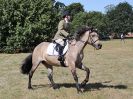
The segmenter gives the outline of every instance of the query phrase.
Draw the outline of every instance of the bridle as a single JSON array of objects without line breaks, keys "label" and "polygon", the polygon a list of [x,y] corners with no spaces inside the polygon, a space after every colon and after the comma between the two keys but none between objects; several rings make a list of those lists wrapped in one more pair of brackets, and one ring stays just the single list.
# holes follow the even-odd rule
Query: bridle
[{"label": "bridle", "polygon": [[90,35],[92,32],[89,33],[89,37],[91,41],[91,43],[89,44],[93,45],[98,41],[100,40],[98,39],[94,41]]},{"label": "bridle", "polygon": [[[90,38],[91,42],[90,44],[93,45],[98,41],[100,40],[98,39],[94,41],[90,35],[93,31],[92,31],[90,32],[89,33],[89,37],[87,38]],[[80,40],[80,42],[85,43],[86,43],[86,41]]]}]

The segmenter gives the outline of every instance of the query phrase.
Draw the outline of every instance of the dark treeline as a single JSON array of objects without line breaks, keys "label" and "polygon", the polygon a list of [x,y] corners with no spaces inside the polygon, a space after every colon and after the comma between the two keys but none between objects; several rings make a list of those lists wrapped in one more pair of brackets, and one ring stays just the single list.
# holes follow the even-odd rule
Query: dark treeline
[{"label": "dark treeline", "polygon": [[116,6],[112,5],[108,5],[105,7],[106,13],[96,12],[98,11],[87,12],[85,11],[83,6],[79,3],[74,3],[67,6],[64,4],[60,2],[56,2],[55,0],[0,0],[0,52],[12,53],[21,52],[27,52],[33,50],[33,48],[41,42],[46,41],[51,41],[57,30],[57,26],[59,21],[61,18],[61,13],[65,10],[69,10],[72,16],[72,21],[71,34],[73,34],[76,29],[80,26],[83,25],[87,25],[91,27],[97,28],[101,36],[112,35],[120,35],[118,34],[123,33],[125,34],[129,32],[133,32],[133,11],[132,7],[129,3],[125,2],[120,3]]}]

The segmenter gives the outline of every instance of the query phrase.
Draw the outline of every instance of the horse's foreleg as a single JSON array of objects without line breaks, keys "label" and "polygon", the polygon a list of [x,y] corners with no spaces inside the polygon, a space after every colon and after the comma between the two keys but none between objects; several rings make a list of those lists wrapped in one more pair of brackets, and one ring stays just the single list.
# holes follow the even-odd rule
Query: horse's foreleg
[{"label": "horse's foreleg", "polygon": [[89,68],[88,68],[82,64],[77,68],[84,70],[85,72],[86,70],[86,76],[85,80],[81,83],[81,87],[84,87],[89,80],[90,71]]},{"label": "horse's foreleg", "polygon": [[80,86],[78,82],[78,78],[76,72],[76,68],[75,68],[71,70],[73,76],[76,83],[76,86],[78,93],[81,92],[82,92],[80,88]]}]

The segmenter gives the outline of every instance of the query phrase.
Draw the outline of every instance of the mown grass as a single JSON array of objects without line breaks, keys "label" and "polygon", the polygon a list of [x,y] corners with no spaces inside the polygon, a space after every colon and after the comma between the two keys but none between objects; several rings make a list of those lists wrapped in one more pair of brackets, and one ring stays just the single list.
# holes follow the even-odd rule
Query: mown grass
[{"label": "mown grass", "polygon": [[[53,90],[49,85],[49,82],[47,78],[47,72],[46,68],[42,65],[40,65],[38,69],[36,71],[32,79],[32,84],[34,88],[34,90],[28,90],[27,88],[28,76],[20,73],[20,65],[22,61],[28,54],[23,53],[17,54],[0,54],[0,99],[133,99],[133,39],[129,39],[131,40],[126,40],[126,42],[125,43],[118,40],[107,41],[103,41],[103,47],[102,49],[97,51],[93,48],[89,46],[88,45],[85,49],[85,53],[84,64],[88,67],[89,67],[91,72],[90,77],[89,83],[86,85],[84,93],[80,94],[77,94],[73,78],[68,68],[56,67],[54,67],[54,78],[55,82],[61,87],[57,90]],[[85,75],[85,71],[77,70],[78,75],[80,82],[84,79]]]}]

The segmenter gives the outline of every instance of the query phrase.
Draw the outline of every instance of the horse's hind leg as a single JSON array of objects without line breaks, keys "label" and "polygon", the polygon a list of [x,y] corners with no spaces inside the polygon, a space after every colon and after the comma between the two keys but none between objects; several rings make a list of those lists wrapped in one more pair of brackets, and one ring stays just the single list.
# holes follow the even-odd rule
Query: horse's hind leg
[{"label": "horse's hind leg", "polygon": [[86,76],[85,80],[81,83],[81,87],[84,87],[89,80],[90,71],[89,68],[88,69],[85,65],[81,64],[81,65],[77,67],[80,69],[86,71]]},{"label": "horse's hind leg", "polygon": [[52,66],[48,64],[43,61],[42,63],[45,65],[48,70],[48,78],[53,88],[53,89],[57,89],[58,87],[55,83],[53,79],[53,66]]},{"label": "horse's hind leg", "polygon": [[34,63],[33,63],[32,67],[29,73],[29,80],[28,85],[28,89],[32,89],[31,82],[31,81],[33,74],[37,68],[40,63],[39,61]]}]

